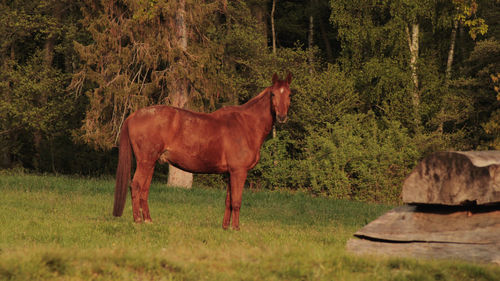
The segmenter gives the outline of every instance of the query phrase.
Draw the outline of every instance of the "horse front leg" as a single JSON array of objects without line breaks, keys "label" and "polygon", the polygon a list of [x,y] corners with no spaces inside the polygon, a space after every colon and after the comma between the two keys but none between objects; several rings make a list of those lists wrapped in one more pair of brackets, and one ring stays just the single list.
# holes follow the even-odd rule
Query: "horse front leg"
[{"label": "horse front leg", "polygon": [[231,218],[231,211],[232,213],[231,204],[231,190],[230,179],[227,179],[227,191],[225,203],[225,211],[222,225],[223,229],[227,229],[229,226]]},{"label": "horse front leg", "polygon": [[230,172],[230,184],[231,192],[230,196],[232,215],[232,228],[235,230],[239,230],[239,217],[242,199],[242,195],[245,181],[247,176],[247,170],[238,170],[240,171]]}]

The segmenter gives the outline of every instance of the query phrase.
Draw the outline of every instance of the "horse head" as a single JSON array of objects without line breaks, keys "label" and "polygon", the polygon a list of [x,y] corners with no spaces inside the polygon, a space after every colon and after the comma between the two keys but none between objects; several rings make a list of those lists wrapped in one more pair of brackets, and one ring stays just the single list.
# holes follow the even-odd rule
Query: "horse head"
[{"label": "horse head", "polygon": [[285,123],[287,120],[287,114],[290,103],[290,94],[291,92],[289,86],[291,82],[292,76],[290,72],[285,80],[280,80],[275,72],[272,78],[272,82],[273,84],[270,89],[271,94],[272,106],[273,113],[275,114],[276,120],[280,123]]}]

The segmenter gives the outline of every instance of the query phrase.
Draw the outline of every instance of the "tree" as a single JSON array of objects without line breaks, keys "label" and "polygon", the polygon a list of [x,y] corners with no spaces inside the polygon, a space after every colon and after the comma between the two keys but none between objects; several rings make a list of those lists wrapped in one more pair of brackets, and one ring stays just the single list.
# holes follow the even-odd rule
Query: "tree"
[{"label": "tree", "polygon": [[412,131],[416,131],[416,123],[420,118],[416,107],[420,103],[420,99],[417,55],[419,50],[420,27],[415,17],[411,18],[410,8],[400,1],[389,1],[382,4],[378,1],[363,1],[355,5],[351,1],[345,0],[343,1],[331,1],[332,10],[331,21],[337,29],[342,49],[340,54],[339,63],[344,70],[352,73],[356,83],[356,88],[360,93],[361,102],[359,106],[361,112],[373,111],[376,116],[386,116],[392,120],[398,120]]},{"label": "tree", "polygon": [[275,18],[276,4],[277,0],[273,0],[272,4],[271,17],[271,27],[272,45],[272,50],[273,54],[276,54],[276,40],[277,40],[276,36],[275,23]]},{"label": "tree", "polygon": [[[488,143],[488,147],[489,146],[495,149],[500,149],[500,110],[496,109],[498,110],[493,111],[489,120],[482,125],[482,126],[486,133],[493,137]],[[500,101],[500,73],[490,75],[496,97],[497,103]]]},{"label": "tree", "polygon": [[471,97],[471,102],[473,109],[464,121],[462,126],[467,126],[469,133],[468,137],[469,142],[484,149],[498,148],[500,134],[498,128],[500,128],[499,110],[500,102],[497,95],[498,85],[497,74],[500,73],[500,42],[495,39],[487,39],[477,43],[466,62],[468,66],[463,69],[465,78],[456,82],[457,89],[464,91]]},{"label": "tree", "polygon": [[260,58],[266,55],[265,38],[257,32],[257,22],[249,17],[251,12],[242,1],[236,1],[229,4],[225,1],[198,2],[166,1],[152,2],[128,2],[102,1],[102,4],[88,1],[85,10],[85,25],[94,39],[88,44],[74,43],[82,61],[81,70],[73,76],[72,89],[79,95],[83,90],[89,99],[89,104],[84,122],[80,132],[84,141],[98,148],[108,149],[115,145],[120,128],[127,115],[141,107],[153,104],[169,104],[204,111],[212,110],[226,103],[239,103],[255,93],[244,88],[250,84],[253,89],[257,88],[249,73],[255,73],[254,69],[265,65],[258,66]]},{"label": "tree", "polygon": [[266,38],[266,41],[263,41],[263,45],[266,49],[268,45],[268,44],[267,40],[269,31],[268,30],[268,25],[269,27],[268,21],[270,17],[267,8],[269,0],[254,0],[252,1],[247,1],[253,17],[257,20],[257,25],[259,33],[263,34],[264,38]]},{"label": "tree", "polygon": [[[75,74],[72,87],[76,90],[83,89],[84,82],[91,84],[87,93],[90,103],[82,130],[85,141],[103,148],[109,148],[113,146],[122,123],[127,114],[147,105],[163,103],[183,105],[203,110],[208,106],[213,106],[215,97],[219,96],[220,84],[211,82],[218,73],[212,70],[220,63],[214,58],[222,51],[219,46],[208,37],[214,27],[215,19],[222,8],[223,1],[216,1],[204,4],[186,3],[185,24],[191,27],[183,40],[191,39],[187,51],[183,51],[183,44],[178,44],[179,40],[175,27],[179,6],[177,1],[137,2],[117,3],[113,1],[104,1],[100,4],[89,1],[85,10],[86,18],[85,25],[90,32],[94,41],[87,45],[74,43],[83,63],[80,71]],[[179,80],[184,80],[183,91],[187,91],[188,100],[175,98]]]},{"label": "tree", "polygon": [[[65,133],[67,128],[66,117],[73,109],[72,101],[65,91],[70,77],[64,73],[68,67],[63,60],[54,61],[55,56],[60,57],[71,54],[67,44],[68,40],[74,36],[75,17],[78,17],[79,4],[72,1],[14,1],[0,3],[1,17],[0,32],[2,37],[7,39],[1,44],[0,55],[0,63],[2,67],[2,83],[0,83],[1,109],[0,127],[2,143],[6,143],[7,150],[2,152],[2,158],[5,166],[10,166],[13,157],[19,159],[20,150],[29,149],[33,157],[22,161],[37,170],[41,169],[41,154],[43,142],[49,142],[51,146],[55,136]],[[62,12],[66,13],[67,17],[61,17]]]},{"label": "tree", "polygon": [[[186,13],[186,4],[185,0],[178,0],[178,5],[175,23],[176,41],[177,47],[182,53],[186,53],[188,45],[187,30],[185,15]],[[169,175],[167,183],[167,186],[174,186],[187,188],[191,188],[193,180],[193,175],[190,173],[177,168],[172,165],[169,165]],[[172,94],[171,99],[171,105],[176,107],[183,108],[187,105],[188,101],[187,80],[184,76],[179,76],[175,82],[175,89]],[[185,57],[183,55],[173,67],[179,68],[178,73],[181,73],[186,67]]]}]

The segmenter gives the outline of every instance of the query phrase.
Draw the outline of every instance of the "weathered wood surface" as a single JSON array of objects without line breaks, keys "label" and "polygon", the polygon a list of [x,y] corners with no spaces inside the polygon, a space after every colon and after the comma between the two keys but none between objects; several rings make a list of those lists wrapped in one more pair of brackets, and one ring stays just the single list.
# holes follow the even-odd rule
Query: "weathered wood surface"
[{"label": "weathered wood surface", "polygon": [[487,244],[496,244],[500,245],[500,208],[495,206],[485,207],[465,208],[441,206],[402,206],[391,210],[356,232],[354,236],[394,241],[400,241],[408,242],[412,241],[429,242],[462,243]]},{"label": "weathered wood surface", "polygon": [[500,203],[500,151],[472,151],[468,152],[437,152],[427,157],[421,161],[404,181],[402,194],[403,202],[408,203],[459,205],[474,203],[479,205],[496,203]]},{"label": "weathered wood surface", "polygon": [[353,238],[348,241],[347,246],[347,250],[356,254],[375,255],[380,255],[402,257],[430,258],[435,259],[458,259],[476,262],[494,263],[500,265],[500,245],[496,244],[472,244],[419,242],[403,243],[390,243],[379,241],[374,241],[363,239]]},{"label": "weathered wood surface", "polygon": [[456,207],[432,205],[423,206],[403,206],[393,209],[367,225],[354,234],[359,238],[354,238],[348,241],[347,249],[352,252],[364,254],[379,254],[395,256],[408,256],[417,257],[463,259],[472,261],[489,262],[500,264],[500,205],[488,206],[464,207]]}]

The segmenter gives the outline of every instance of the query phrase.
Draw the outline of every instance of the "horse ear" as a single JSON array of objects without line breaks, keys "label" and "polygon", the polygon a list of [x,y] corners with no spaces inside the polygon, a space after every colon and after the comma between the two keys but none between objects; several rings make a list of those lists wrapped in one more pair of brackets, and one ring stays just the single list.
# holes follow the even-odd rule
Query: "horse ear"
[{"label": "horse ear", "polygon": [[289,72],[286,79],[287,84],[291,84],[292,78],[292,74]]},{"label": "horse ear", "polygon": [[272,81],[273,85],[278,82],[279,79],[277,74],[275,72],[272,78]]}]

